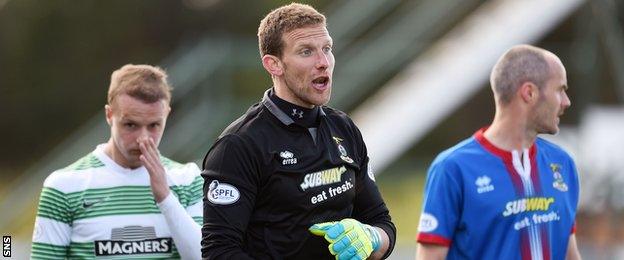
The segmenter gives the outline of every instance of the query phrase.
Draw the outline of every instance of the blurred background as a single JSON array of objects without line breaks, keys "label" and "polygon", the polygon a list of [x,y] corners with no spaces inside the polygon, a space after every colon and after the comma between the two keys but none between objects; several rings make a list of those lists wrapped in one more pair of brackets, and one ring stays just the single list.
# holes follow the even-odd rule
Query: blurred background
[{"label": "blurred background", "polygon": [[[360,127],[367,143],[378,183],[398,228],[398,243],[391,259],[412,259],[426,169],[437,153],[468,137],[481,127],[490,123],[495,111],[488,81],[489,72],[499,56],[513,44],[530,43],[552,51],[560,57],[567,69],[572,106],[562,118],[562,129],[559,135],[548,137],[567,149],[577,161],[582,183],[577,235],[582,255],[589,259],[624,259],[624,156],[621,150],[624,144],[624,2],[617,0],[334,0],[302,1],[311,4],[327,16],[336,59],[331,105],[349,113]],[[174,88],[173,108],[161,146],[164,155],[179,161],[194,161],[199,163],[221,130],[259,99],[271,83],[260,62],[256,34],[260,19],[271,10],[290,1],[265,0],[257,1],[230,0],[132,1],[72,1],[0,0],[0,175],[0,235],[13,237],[13,256],[18,259],[27,258],[39,194],[44,178],[54,170],[66,166],[109,138],[103,110],[111,72],[127,63],[159,65],[167,70]]]}]

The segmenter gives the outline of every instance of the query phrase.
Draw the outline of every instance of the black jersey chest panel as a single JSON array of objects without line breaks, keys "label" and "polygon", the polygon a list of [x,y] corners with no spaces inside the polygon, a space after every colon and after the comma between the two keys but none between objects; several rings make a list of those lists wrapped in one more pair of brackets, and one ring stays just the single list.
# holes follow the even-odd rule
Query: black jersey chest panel
[{"label": "black jersey chest panel", "polygon": [[264,143],[262,150],[266,151],[264,163],[267,170],[262,178],[262,185],[258,190],[255,215],[261,217],[256,219],[262,221],[270,218],[272,223],[289,222],[294,218],[299,218],[296,222],[304,225],[324,221],[340,219],[351,214],[356,191],[356,174],[359,174],[361,159],[357,150],[360,141],[348,130],[347,123],[323,114],[316,132],[316,143],[308,129],[292,124],[286,124],[278,118],[273,118],[270,128],[273,137],[270,142]]}]

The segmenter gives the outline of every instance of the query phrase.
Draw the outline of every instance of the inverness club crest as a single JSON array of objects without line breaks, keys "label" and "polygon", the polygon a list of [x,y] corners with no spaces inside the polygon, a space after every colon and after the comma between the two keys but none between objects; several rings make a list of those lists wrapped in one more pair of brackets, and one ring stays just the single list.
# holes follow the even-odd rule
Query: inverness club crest
[{"label": "inverness club crest", "polygon": [[341,142],[344,140],[341,138],[332,136],[332,137],[337,145],[338,150],[340,154],[340,158],[344,161],[348,163],[353,163],[353,161],[347,154],[347,150],[341,144]]},{"label": "inverness club crest", "polygon": [[551,162],[550,167],[553,173],[554,182],[553,183],[553,187],[563,192],[567,192],[568,188],[567,184],[564,182],[562,174],[560,173],[561,165],[556,163],[552,163]]}]

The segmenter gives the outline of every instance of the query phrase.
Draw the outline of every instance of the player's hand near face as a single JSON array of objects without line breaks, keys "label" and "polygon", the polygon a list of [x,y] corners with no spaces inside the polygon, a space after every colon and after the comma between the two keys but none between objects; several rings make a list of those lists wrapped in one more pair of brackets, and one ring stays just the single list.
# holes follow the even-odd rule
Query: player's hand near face
[{"label": "player's hand near face", "polygon": [[147,170],[150,176],[150,185],[156,202],[159,203],[163,201],[169,194],[170,191],[168,186],[164,168],[160,160],[160,155],[156,145],[151,137],[142,137],[137,139],[141,152],[140,159],[143,164]]}]

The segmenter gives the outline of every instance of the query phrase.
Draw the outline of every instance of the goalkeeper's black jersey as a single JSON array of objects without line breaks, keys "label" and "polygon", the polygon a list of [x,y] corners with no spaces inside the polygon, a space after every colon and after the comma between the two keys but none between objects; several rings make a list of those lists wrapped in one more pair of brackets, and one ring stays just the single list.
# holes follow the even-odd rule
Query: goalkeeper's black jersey
[{"label": "goalkeeper's black jersey", "polygon": [[251,259],[335,259],[328,251],[328,243],[322,238],[309,233],[308,228],[315,223],[352,218],[364,223],[382,228],[390,238],[390,247],[386,256],[391,252],[394,245],[396,230],[392,222],[387,208],[374,181],[374,176],[368,166],[367,151],[360,132],[348,116],[342,112],[325,106],[318,111],[318,127],[310,129],[297,124],[293,119],[299,116],[295,110],[287,114],[271,100],[269,89],[261,102],[254,105],[241,117],[230,125],[221,135],[206,155],[202,175],[204,179],[204,223],[202,229],[202,258]]}]

